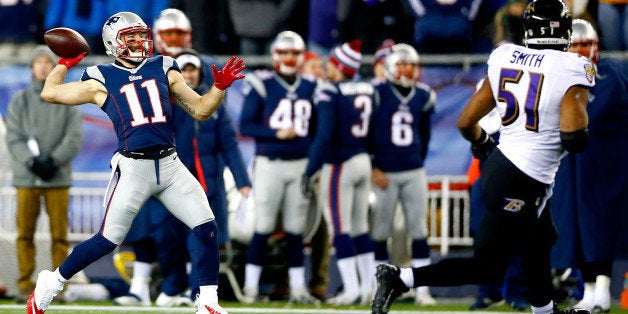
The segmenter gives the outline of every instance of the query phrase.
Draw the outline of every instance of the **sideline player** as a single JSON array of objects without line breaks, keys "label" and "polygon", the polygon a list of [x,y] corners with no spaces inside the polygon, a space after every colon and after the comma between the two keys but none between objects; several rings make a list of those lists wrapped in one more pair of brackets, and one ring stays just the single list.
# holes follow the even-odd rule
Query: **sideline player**
[{"label": "sideline player", "polygon": [[590,59],[596,68],[596,85],[591,88],[588,107],[590,143],[581,154],[569,155],[563,159],[556,175],[556,184],[554,190],[552,212],[560,237],[552,249],[552,265],[558,269],[576,267],[580,269],[584,280],[584,296],[576,307],[604,313],[610,310],[611,302],[610,283],[616,246],[620,236],[623,222],[622,213],[626,209],[616,205],[628,203],[628,181],[619,174],[628,173],[628,84],[628,76],[622,62],[616,59],[599,56],[599,43],[597,33],[591,24],[585,20],[574,19],[570,50]]},{"label": "sideline player", "polygon": [[[372,313],[387,313],[393,300],[409,287],[428,286],[446,286],[500,282],[514,255],[524,248],[523,267],[529,288],[529,297],[533,314],[566,313],[589,313],[588,310],[559,310],[551,298],[553,288],[550,263],[550,250],[557,237],[548,202],[556,171],[562,158],[569,152],[576,153],[583,150],[588,140],[586,104],[588,99],[588,88],[594,86],[594,68],[586,58],[567,52],[571,32],[572,16],[562,0],[537,0],[528,4],[524,15],[525,47],[512,44],[505,44],[495,49],[489,57],[487,78],[472,97],[458,119],[458,127],[463,137],[471,142],[474,156],[480,159],[487,157],[481,177],[487,206],[475,240],[473,258],[449,258],[425,267],[400,269],[394,265],[383,264],[378,266],[377,273],[378,290],[372,305]],[[476,123],[496,106],[502,118],[500,142],[496,150],[491,137]]]},{"label": "sideline player", "polygon": [[259,70],[246,78],[243,92],[245,97],[240,122],[240,130],[243,135],[254,137],[256,144],[256,154],[254,170],[254,190],[253,195],[256,209],[255,230],[248,247],[244,286],[244,303],[253,303],[258,297],[260,291],[258,287],[269,237],[275,229],[281,208],[283,230],[286,232],[286,256],[288,267],[290,294],[290,301],[300,303],[319,303],[310,294],[306,286],[303,247],[303,234],[305,227],[309,200],[300,193],[300,177],[307,163],[307,153],[311,143],[310,120],[313,111],[312,100],[317,83],[315,77],[303,76],[298,72],[304,60],[305,45],[300,35],[291,31],[283,31],[276,36],[270,48],[274,71]]},{"label": "sideline player", "polygon": [[326,302],[333,305],[347,305],[359,301],[366,304],[372,299],[374,287],[373,275],[374,269],[373,244],[368,232],[368,195],[370,190],[371,168],[370,158],[366,151],[366,141],[373,104],[374,87],[369,83],[350,81],[359,70],[361,59],[361,41],[355,40],[333,49],[326,64],[326,74],[329,81],[322,84],[316,93],[317,119],[317,128],[313,144],[309,153],[309,161],[302,180],[303,194],[310,194],[313,190],[313,177],[320,168],[320,200],[327,223],[329,233],[336,251],[337,264],[342,280],[344,291]]},{"label": "sideline player", "polygon": [[[385,80],[374,80],[376,99],[369,132],[369,148],[373,161],[372,180],[376,200],[373,210],[373,221],[371,235],[375,244],[375,256],[376,264],[389,262],[388,239],[392,236],[393,222],[398,201],[401,203],[406,223],[406,228],[412,240],[412,267],[420,267],[430,264],[430,253],[427,241],[428,188],[427,177],[423,164],[426,156],[431,135],[431,119],[436,101],[436,94],[429,86],[418,82],[420,75],[419,55],[412,46],[401,43],[392,46],[390,52],[383,61]],[[430,295],[428,287],[418,287],[414,302],[421,305],[434,305],[437,301]]]},{"label": "sideline player", "polygon": [[115,249],[123,240],[135,216],[148,197],[155,196],[178,218],[184,222],[194,233],[195,250],[190,253],[193,264],[199,271],[200,296],[196,313],[228,313],[218,304],[217,291],[219,262],[216,223],[206,197],[200,184],[178,159],[175,151],[174,126],[170,117],[172,110],[170,96],[174,97],[178,105],[195,118],[206,121],[216,110],[224,97],[225,91],[235,80],[243,78],[239,73],[244,69],[243,60],[232,57],[220,71],[213,67],[214,85],[208,93],[201,96],[188,87],[174,59],[161,56],[151,57],[153,49],[150,29],[137,14],[129,12],[119,12],[108,18],[103,27],[102,35],[107,54],[116,58],[113,63],[88,67],[79,82],[63,83],[69,68],[76,65],[85,54],[72,58],[62,58],[46,80],[41,96],[47,101],[71,106],[92,103],[102,108],[109,116],[112,121],[119,140],[119,148],[111,160],[112,174],[105,200],[106,212],[101,230],[91,238],[79,244],[62,264],[53,272],[46,270],[40,272],[35,289],[27,301],[27,314],[44,313],[55,296],[62,291],[65,283],[76,273]]}]

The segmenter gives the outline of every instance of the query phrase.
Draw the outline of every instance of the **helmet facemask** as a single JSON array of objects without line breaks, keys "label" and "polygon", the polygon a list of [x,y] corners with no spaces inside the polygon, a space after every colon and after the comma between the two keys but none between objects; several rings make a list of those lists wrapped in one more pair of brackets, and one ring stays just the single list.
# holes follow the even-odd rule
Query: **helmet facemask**
[{"label": "helmet facemask", "polygon": [[305,45],[300,35],[291,31],[285,31],[278,34],[272,44],[270,49],[273,63],[273,67],[278,73],[286,75],[295,75],[302,65],[304,61]]},{"label": "helmet facemask", "polygon": [[153,28],[156,48],[159,53],[165,55],[174,56],[180,53],[182,49],[190,49],[192,46],[192,29],[190,21],[182,11],[170,8],[163,10],[155,21]]},{"label": "helmet facemask", "polygon": [[[131,12],[120,12],[110,17],[103,27],[102,36],[105,48],[108,55],[118,58],[122,58],[134,62],[140,62],[152,56],[153,46],[151,31],[139,16]],[[126,34],[140,32],[143,34],[138,42],[134,39],[127,43]]]},{"label": "helmet facemask", "polygon": [[384,74],[387,80],[404,87],[413,87],[419,79],[420,75],[419,55],[412,46],[405,44],[396,44],[391,47],[391,53],[387,55],[384,61]]},{"label": "helmet facemask", "polygon": [[577,53],[591,60],[595,65],[599,60],[599,41],[597,33],[590,23],[581,19],[575,19],[572,24],[571,45],[570,51]]},{"label": "helmet facemask", "polygon": [[[151,37],[150,29],[145,29],[132,27],[127,29],[121,29],[117,38],[117,43],[116,50],[118,57],[135,62],[140,62],[144,59],[148,58],[152,56],[153,43]],[[138,44],[133,41],[127,42],[125,35],[131,33],[137,32],[142,31],[142,38]],[[138,46],[138,48],[133,46]]]}]

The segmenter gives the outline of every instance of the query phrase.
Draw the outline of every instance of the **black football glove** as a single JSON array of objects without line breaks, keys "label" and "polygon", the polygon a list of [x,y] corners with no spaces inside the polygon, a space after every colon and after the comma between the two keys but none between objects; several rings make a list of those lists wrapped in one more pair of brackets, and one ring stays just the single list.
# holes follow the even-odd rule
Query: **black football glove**
[{"label": "black football glove", "polygon": [[59,163],[49,156],[47,157],[38,156],[30,159],[28,163],[31,170],[35,175],[39,176],[42,180],[47,181],[49,180],[55,175],[59,168]]},{"label": "black football glove", "polygon": [[479,139],[475,141],[471,142],[471,150],[474,157],[480,160],[484,160],[488,157],[495,147],[495,142],[491,136],[487,134],[485,130],[481,129],[481,135]]},{"label": "black football glove", "polygon": [[302,194],[306,197],[310,197],[314,192],[313,185],[311,181],[311,178],[304,174],[301,179],[301,190]]}]

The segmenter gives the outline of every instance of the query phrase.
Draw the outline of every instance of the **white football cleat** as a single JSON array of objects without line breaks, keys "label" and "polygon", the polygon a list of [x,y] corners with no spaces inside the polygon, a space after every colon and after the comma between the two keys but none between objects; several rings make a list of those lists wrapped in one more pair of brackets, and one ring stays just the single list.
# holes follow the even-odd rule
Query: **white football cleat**
[{"label": "white football cleat", "polygon": [[243,290],[243,299],[240,301],[245,304],[250,304],[255,303],[258,299],[258,295],[259,293],[257,288],[249,287],[244,287]]},{"label": "white football cleat", "polygon": [[360,299],[360,294],[356,293],[349,293],[343,292],[332,298],[328,299],[326,303],[330,305],[352,305],[357,303]]},{"label": "white football cleat", "polygon": [[150,299],[146,300],[144,300],[135,294],[129,293],[128,294],[123,296],[117,297],[113,299],[113,303],[116,305],[125,306],[151,306],[152,304]]},{"label": "white football cleat", "polygon": [[196,314],[228,314],[228,312],[221,307],[218,303],[215,303],[211,304],[199,305],[197,309]]},{"label": "white football cleat", "polygon": [[437,303],[436,299],[433,298],[429,292],[425,292],[427,293],[418,293],[416,294],[415,303],[416,305],[429,306],[435,306]]},{"label": "white football cleat", "polygon": [[304,286],[301,287],[296,289],[291,289],[290,292],[289,302],[292,303],[308,304],[319,305],[320,301],[312,296],[309,292],[307,288]]},{"label": "white football cleat", "polygon": [[155,302],[156,306],[161,307],[176,307],[187,306],[191,307],[194,306],[194,302],[190,298],[186,297],[181,294],[170,296],[167,295],[163,292],[161,292]]},{"label": "white football cleat", "polygon": [[47,284],[49,281],[51,276],[54,276],[54,273],[48,270],[42,270],[38,275],[37,279],[36,286],[33,292],[29,295],[26,306],[27,314],[43,314],[47,309],[55,296],[57,296],[63,289],[64,283],[59,281],[57,285],[53,287],[48,287]]}]

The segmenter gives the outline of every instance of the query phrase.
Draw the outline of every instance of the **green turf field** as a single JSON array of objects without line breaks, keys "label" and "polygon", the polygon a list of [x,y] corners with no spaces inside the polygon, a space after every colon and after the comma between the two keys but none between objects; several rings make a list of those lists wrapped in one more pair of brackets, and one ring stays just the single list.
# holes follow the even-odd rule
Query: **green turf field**
[{"label": "green turf field", "polygon": [[[285,302],[258,303],[251,306],[245,306],[237,302],[222,302],[223,307],[227,309],[230,313],[247,314],[274,313],[281,314],[285,313],[296,314],[316,314],[320,313],[339,314],[347,314],[370,313],[369,306],[348,306],[332,307],[323,305],[319,307],[299,305],[291,305]],[[97,314],[109,313],[124,314],[159,313],[194,313],[194,308],[125,307],[115,306],[110,302],[80,302],[65,304],[58,302],[52,305],[45,313],[50,314],[61,314],[74,313]],[[507,306],[498,306],[485,311],[468,311],[468,304],[457,301],[439,300],[439,305],[432,307],[419,307],[409,302],[401,302],[393,304],[391,314],[400,313],[404,314],[437,312],[442,313],[470,313],[477,314],[488,313],[492,314],[505,313],[516,313]],[[10,300],[0,300],[0,314],[12,314],[25,313],[25,305],[15,303]],[[628,310],[623,310],[615,306],[611,309],[611,313],[628,313]]]}]

